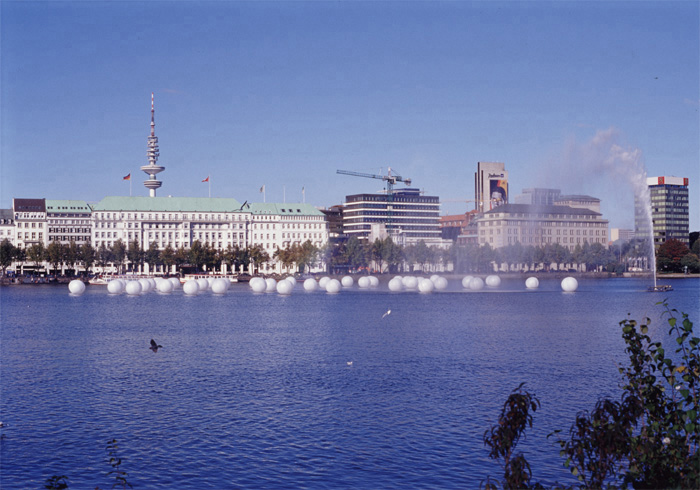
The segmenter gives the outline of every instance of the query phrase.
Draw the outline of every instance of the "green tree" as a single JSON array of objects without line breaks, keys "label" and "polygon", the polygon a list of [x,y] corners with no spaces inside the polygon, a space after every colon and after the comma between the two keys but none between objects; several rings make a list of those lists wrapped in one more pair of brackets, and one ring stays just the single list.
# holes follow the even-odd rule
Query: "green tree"
[{"label": "green tree", "polygon": [[175,251],[170,244],[167,244],[163,251],[161,251],[160,255],[160,259],[162,263],[165,267],[167,273],[171,273],[172,268],[176,263]]},{"label": "green tree", "polygon": [[124,261],[127,255],[126,247],[122,240],[118,239],[119,240],[115,241],[111,248],[111,260],[117,267],[119,273],[122,273],[122,269]]},{"label": "green tree", "polygon": [[51,265],[52,270],[57,273],[59,272],[60,266],[64,261],[65,252],[64,247],[61,243],[57,241],[52,241],[46,249],[46,258]]},{"label": "green tree", "polygon": [[255,268],[258,269],[258,272],[262,272],[263,266],[269,262],[270,258],[269,254],[260,245],[256,244],[248,248],[248,252],[249,256],[251,262],[253,262]]},{"label": "green tree", "polygon": [[141,266],[142,266],[145,260],[145,252],[142,248],[138,240],[133,240],[128,243],[128,247],[126,251],[126,256],[131,266],[132,271],[136,271]]},{"label": "green tree", "polygon": [[44,243],[39,242],[32,245],[26,249],[26,259],[33,263],[36,269],[38,269],[40,263],[46,260],[46,249],[43,244]]},{"label": "green tree", "polygon": [[74,240],[71,240],[68,245],[64,247],[64,254],[65,262],[69,269],[75,270],[75,266],[80,260],[80,248]]},{"label": "green tree", "polygon": [[348,239],[345,243],[344,252],[344,263],[348,265],[350,269],[354,269],[357,270],[363,268],[367,268],[369,264],[369,256],[368,249],[361,240],[353,236]]},{"label": "green tree", "polygon": [[656,253],[657,261],[657,271],[662,272],[682,272],[683,268],[681,261],[683,257],[690,253],[690,249],[681,241],[674,239],[670,239],[660,245]]},{"label": "green tree", "polygon": [[204,265],[206,258],[206,252],[205,248],[199,240],[195,240],[192,244],[189,250],[188,258],[188,262],[195,267],[197,272],[199,272],[202,265]]},{"label": "green tree", "polygon": [[[600,399],[592,411],[579,413],[569,431],[569,437],[557,440],[566,466],[585,488],[700,488],[700,421],[698,408],[700,401],[700,338],[693,336],[693,324],[686,314],[671,309],[664,303],[670,335],[676,348],[674,354],[667,355],[662,342],[655,342],[647,335],[650,324],[648,317],[640,323],[630,318],[619,322],[629,358],[629,364],[618,369],[624,380],[621,397]],[[539,403],[534,396],[520,390],[516,399],[509,398],[496,426],[485,434],[485,443],[492,448],[491,457],[505,460],[504,488],[542,488],[530,482],[531,473],[529,465],[522,455],[512,459],[512,449],[527,426],[532,426],[530,410],[534,412]],[[486,488],[497,488],[496,484],[489,479]],[[560,431],[556,431],[549,436],[559,437]]]},{"label": "green tree", "polygon": [[0,267],[2,271],[2,276],[4,276],[8,267],[12,264],[16,255],[15,248],[9,239],[4,239],[0,244]]},{"label": "green tree", "polygon": [[149,264],[149,272],[154,273],[158,266],[163,264],[161,257],[161,252],[158,247],[155,241],[150,243],[149,248],[145,251],[143,255],[145,263]]},{"label": "green tree", "polygon": [[112,251],[106,247],[104,242],[102,242],[99,247],[96,254],[96,261],[97,265],[101,268],[103,272],[107,265],[109,263],[113,261]]},{"label": "green tree", "polygon": [[175,253],[175,264],[179,274],[179,269],[184,265],[189,263],[190,258],[188,248],[187,250],[184,246],[180,246]]},{"label": "green tree", "polygon": [[310,268],[317,262],[320,250],[310,242],[312,241],[308,240],[296,248],[295,261],[299,269],[299,271],[303,273],[308,268]]},{"label": "green tree", "polygon": [[95,263],[96,259],[96,252],[93,246],[88,242],[86,242],[80,247],[79,252],[79,259],[82,263],[85,269],[85,273],[89,274],[92,267]]}]

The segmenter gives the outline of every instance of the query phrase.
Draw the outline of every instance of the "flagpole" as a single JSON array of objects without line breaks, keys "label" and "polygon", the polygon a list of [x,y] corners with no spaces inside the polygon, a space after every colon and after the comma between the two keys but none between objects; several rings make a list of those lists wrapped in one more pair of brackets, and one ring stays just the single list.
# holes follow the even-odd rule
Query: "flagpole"
[{"label": "flagpole", "polygon": [[286,187],[287,186],[283,185],[283,203],[286,203]]},{"label": "flagpole", "polygon": [[208,178],[209,195],[209,198],[211,198],[211,181],[209,177]]},{"label": "flagpole", "polygon": [[132,183],[131,178],[129,178],[130,192],[130,197],[132,197]]}]

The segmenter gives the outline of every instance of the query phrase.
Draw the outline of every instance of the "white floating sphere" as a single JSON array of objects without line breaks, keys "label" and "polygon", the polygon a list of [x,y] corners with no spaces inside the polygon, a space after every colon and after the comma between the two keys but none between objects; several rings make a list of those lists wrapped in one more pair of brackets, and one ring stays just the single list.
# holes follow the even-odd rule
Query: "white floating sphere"
[{"label": "white floating sphere", "polygon": [[147,280],[149,279],[141,278],[143,279],[138,279],[138,282],[141,286],[141,292],[144,293],[148,292],[151,290],[151,286],[150,281]]},{"label": "white floating sphere", "polygon": [[531,289],[535,289],[539,287],[539,280],[535,277],[530,277],[525,281],[526,288]]},{"label": "white floating sphere", "polygon": [[473,276],[469,275],[467,276],[465,276],[462,280],[462,284],[463,288],[467,289],[470,288],[470,283],[473,278]]},{"label": "white floating sphere", "polygon": [[326,289],[327,293],[333,293],[331,294],[338,293],[341,289],[341,282],[336,279],[329,279],[331,280],[327,281],[325,289]]},{"label": "white floating sphere", "polygon": [[123,292],[125,287],[125,285],[119,280],[113,280],[108,282],[107,287],[109,293],[112,294],[119,294]]},{"label": "white floating sphere", "polygon": [[265,291],[268,292],[273,292],[276,290],[277,282],[274,278],[267,278],[266,280],[265,278],[266,287]]},{"label": "white floating sphere", "polygon": [[155,278],[149,278],[147,279],[149,282],[150,286],[149,290],[155,290],[157,285]]},{"label": "white floating sphere", "polygon": [[303,286],[306,291],[314,291],[318,288],[318,284],[316,280],[313,278],[309,278],[304,281]]},{"label": "white floating sphere", "polygon": [[84,292],[86,288],[84,283],[80,280],[75,279],[70,281],[68,287],[69,285],[69,290],[71,294],[78,295],[82,294]]},{"label": "white floating sphere", "polygon": [[190,279],[183,285],[183,292],[187,295],[196,295],[199,291],[199,284],[198,280]]},{"label": "white floating sphere", "polygon": [[164,280],[162,277],[157,277],[153,278],[155,282],[156,288],[160,282]]},{"label": "white floating sphere", "polygon": [[205,278],[201,278],[196,280],[199,288],[199,291],[205,291],[209,289],[209,283],[207,279]]},{"label": "white floating sphere", "polygon": [[211,289],[214,294],[223,294],[227,291],[228,287],[228,279],[220,278],[216,278],[211,285]]},{"label": "white floating sphere", "polygon": [[484,279],[482,279],[478,277],[473,277],[470,282],[469,286],[471,290],[479,290],[483,289],[485,284],[483,280]]},{"label": "white floating sphere", "polygon": [[267,287],[267,285],[266,281],[262,278],[257,277],[250,281],[250,285],[253,291],[257,293],[261,293],[266,291]]},{"label": "white floating sphere", "polygon": [[499,276],[495,275],[489,275],[488,277],[487,275],[485,282],[488,287],[492,287],[493,288],[497,287],[501,284],[501,280]]},{"label": "white floating sphere", "polygon": [[393,279],[397,279],[401,281],[402,281],[403,277],[399,275],[395,275]]},{"label": "white floating sphere", "polygon": [[142,291],[142,286],[140,282],[141,281],[128,281],[125,287],[125,290],[127,294],[132,295],[137,295],[141,293]]},{"label": "white floating sphere", "polygon": [[361,288],[366,288],[370,287],[371,283],[370,279],[366,276],[362,276],[358,281],[358,286]]},{"label": "white floating sphere", "polygon": [[395,277],[390,280],[388,284],[390,291],[401,291],[403,288],[403,284],[401,278],[397,278]]},{"label": "white floating sphere", "polygon": [[430,279],[434,284],[435,282],[440,276],[438,274],[434,274],[430,276]]},{"label": "white floating sphere", "polygon": [[285,279],[280,281],[276,284],[276,289],[279,294],[283,295],[287,295],[291,294],[294,287],[294,285],[289,281]]},{"label": "white floating sphere", "polygon": [[368,277],[370,281],[370,287],[376,287],[379,285],[379,281],[377,277],[373,276],[368,276]]},{"label": "white floating sphere", "polygon": [[419,281],[418,288],[421,293],[428,293],[433,291],[435,286],[433,282],[429,279],[424,278]]},{"label": "white floating sphere", "polygon": [[573,277],[565,277],[561,282],[561,288],[566,292],[571,292],[576,291],[578,287],[578,283],[576,279]]},{"label": "white floating sphere", "polygon": [[403,284],[406,289],[416,289],[418,286],[418,278],[411,276],[407,276],[402,279]]},{"label": "white floating sphere", "polygon": [[288,281],[294,286],[297,284],[297,281],[295,277],[293,276],[289,276],[285,279]]},{"label": "white floating sphere", "polygon": [[353,286],[354,282],[353,278],[350,276],[344,276],[341,281],[342,286],[348,288]]},{"label": "white floating sphere", "polygon": [[448,282],[446,278],[442,277],[438,277],[433,283],[435,287],[436,290],[443,290],[447,288],[448,284]]},{"label": "white floating sphere", "polygon": [[326,285],[330,280],[330,277],[326,276],[323,276],[318,282],[318,284],[321,289],[325,289]]},{"label": "white floating sphere", "polygon": [[181,284],[179,278],[175,277],[172,277],[168,278],[168,280],[173,286],[173,290],[179,289],[181,286]]},{"label": "white floating sphere", "polygon": [[167,294],[173,291],[174,287],[172,282],[168,280],[162,280],[160,281],[159,281],[156,287],[158,292]]}]

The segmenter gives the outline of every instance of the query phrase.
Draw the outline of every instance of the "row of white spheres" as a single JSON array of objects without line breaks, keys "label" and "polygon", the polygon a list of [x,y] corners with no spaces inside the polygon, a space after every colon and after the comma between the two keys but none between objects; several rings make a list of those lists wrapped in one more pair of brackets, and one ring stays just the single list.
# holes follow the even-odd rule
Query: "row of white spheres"
[{"label": "row of white spheres", "polygon": [[434,290],[443,290],[447,288],[447,279],[438,275],[432,275],[429,279],[412,276],[394,276],[389,282],[388,286],[391,291],[414,290],[417,289],[423,293],[428,293]]},{"label": "row of white spheres", "polygon": [[187,295],[195,295],[210,290],[215,294],[223,294],[227,292],[231,284],[230,280],[223,278],[202,278],[198,279],[191,279],[185,282],[183,286],[183,292]]},{"label": "row of white spheres", "polygon": [[180,287],[179,279],[175,278],[143,278],[136,280],[132,280],[128,281],[121,278],[109,281],[107,285],[108,292],[111,294],[120,294],[125,292],[130,295],[136,295],[149,292],[154,290],[166,294],[171,292]]}]

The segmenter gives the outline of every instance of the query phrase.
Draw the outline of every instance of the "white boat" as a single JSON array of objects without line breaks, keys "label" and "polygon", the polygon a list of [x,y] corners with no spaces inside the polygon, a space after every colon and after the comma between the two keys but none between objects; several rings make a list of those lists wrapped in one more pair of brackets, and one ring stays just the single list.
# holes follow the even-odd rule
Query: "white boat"
[{"label": "white boat", "polygon": [[183,284],[192,279],[196,280],[201,279],[214,279],[221,278],[228,279],[232,283],[238,283],[238,274],[185,274],[185,276],[180,278],[180,282]]}]

